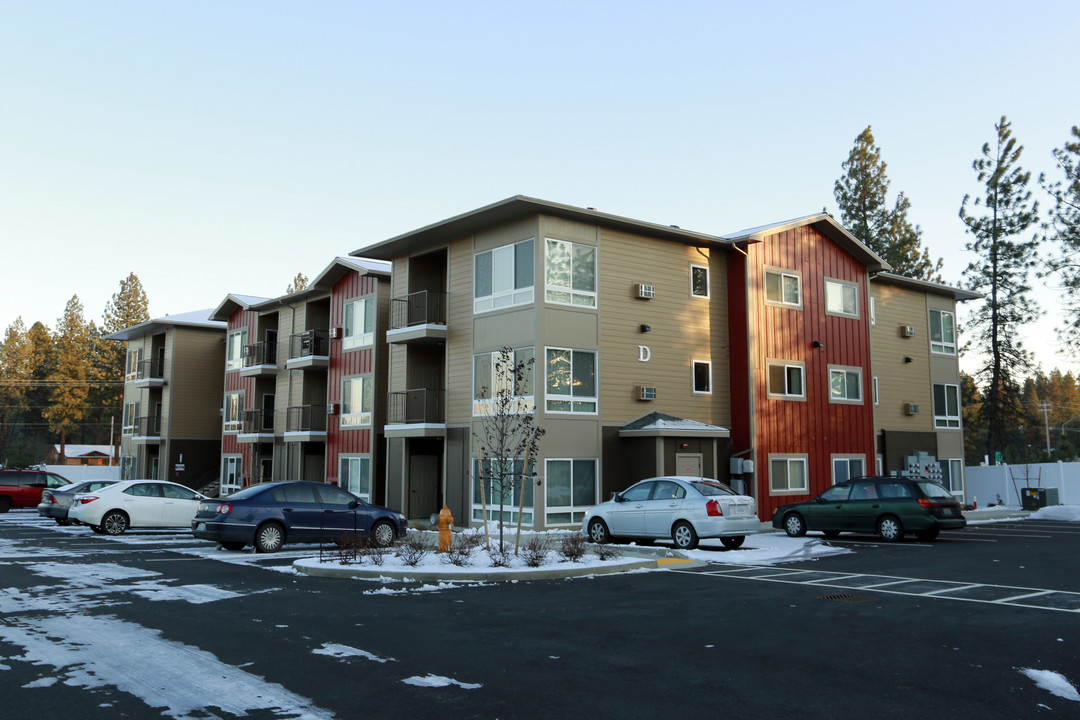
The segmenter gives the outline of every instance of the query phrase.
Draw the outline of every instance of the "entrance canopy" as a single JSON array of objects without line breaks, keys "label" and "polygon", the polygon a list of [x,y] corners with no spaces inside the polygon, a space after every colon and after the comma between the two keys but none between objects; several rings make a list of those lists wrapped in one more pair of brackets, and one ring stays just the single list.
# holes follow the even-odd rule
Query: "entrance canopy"
[{"label": "entrance canopy", "polygon": [[658,412],[653,412],[622,427],[619,431],[619,437],[695,437],[726,438],[730,437],[730,430],[726,428],[712,425],[693,420],[684,419]]}]

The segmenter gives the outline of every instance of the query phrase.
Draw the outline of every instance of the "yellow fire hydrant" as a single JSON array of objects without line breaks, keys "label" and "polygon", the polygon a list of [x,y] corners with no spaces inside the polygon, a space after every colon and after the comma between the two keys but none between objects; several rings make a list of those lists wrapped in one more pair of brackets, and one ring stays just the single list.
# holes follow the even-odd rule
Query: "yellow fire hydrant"
[{"label": "yellow fire hydrant", "polygon": [[445,503],[443,509],[439,512],[438,531],[438,553],[446,553],[451,551],[451,540],[453,524],[454,519],[447,505]]}]

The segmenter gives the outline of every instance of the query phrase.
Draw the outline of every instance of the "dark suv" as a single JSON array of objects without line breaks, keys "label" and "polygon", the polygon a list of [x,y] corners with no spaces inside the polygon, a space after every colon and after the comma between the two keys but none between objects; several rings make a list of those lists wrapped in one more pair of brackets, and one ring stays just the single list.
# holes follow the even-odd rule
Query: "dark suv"
[{"label": "dark suv", "polygon": [[6,512],[12,508],[36,507],[40,503],[42,496],[42,491],[47,488],[56,488],[71,484],[71,481],[57,474],[35,470],[0,470],[0,513]]}]

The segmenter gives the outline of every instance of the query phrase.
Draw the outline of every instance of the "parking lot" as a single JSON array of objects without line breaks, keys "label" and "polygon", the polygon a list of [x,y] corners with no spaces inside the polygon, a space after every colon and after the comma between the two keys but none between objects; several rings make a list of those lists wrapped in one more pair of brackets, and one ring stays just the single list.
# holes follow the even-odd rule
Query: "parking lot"
[{"label": "parking lot", "polygon": [[1080,682],[1079,525],[1031,520],[978,524],[931,542],[882,543],[866,535],[829,540],[854,552],[807,561],[761,565],[736,562],[750,551],[699,550],[714,562],[691,571],[660,571],[565,581],[454,585],[317,579],[292,573],[291,559],[319,552],[311,546],[272,555],[223,552],[182,532],[148,531],[103,538],[83,528],[61,528],[24,511],[0,515],[0,687],[5,697],[4,720],[66,716],[85,718],[183,717],[345,718],[405,714],[484,718],[653,717],[671,712],[765,718],[792,712],[808,718],[833,718],[852,711],[897,719],[932,706],[939,717],[1031,717],[1043,713],[1074,717],[1080,704],[1039,688],[1021,669],[1047,670]]}]

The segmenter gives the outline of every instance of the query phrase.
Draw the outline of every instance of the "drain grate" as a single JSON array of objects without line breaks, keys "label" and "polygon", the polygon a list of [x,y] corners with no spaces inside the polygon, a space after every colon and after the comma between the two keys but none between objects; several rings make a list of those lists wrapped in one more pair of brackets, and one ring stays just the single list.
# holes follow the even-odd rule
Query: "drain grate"
[{"label": "drain grate", "polygon": [[843,593],[830,595],[821,596],[817,599],[854,603],[866,602],[872,598],[869,597]]}]

